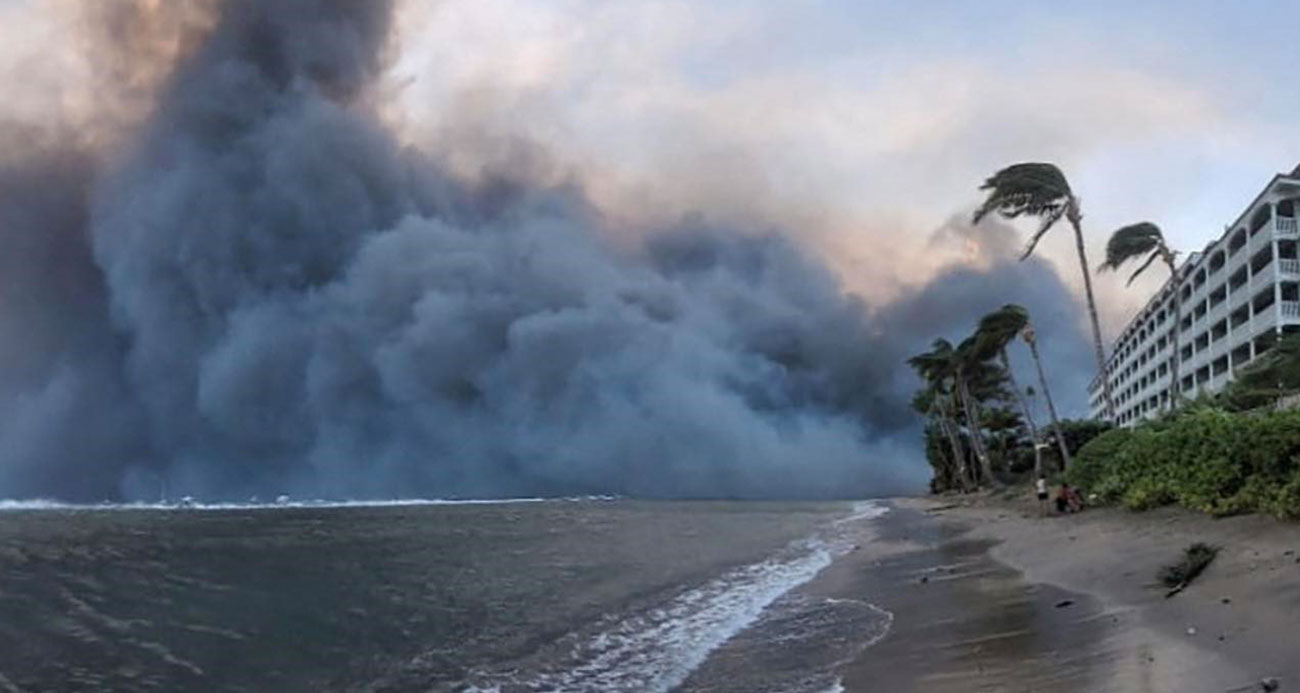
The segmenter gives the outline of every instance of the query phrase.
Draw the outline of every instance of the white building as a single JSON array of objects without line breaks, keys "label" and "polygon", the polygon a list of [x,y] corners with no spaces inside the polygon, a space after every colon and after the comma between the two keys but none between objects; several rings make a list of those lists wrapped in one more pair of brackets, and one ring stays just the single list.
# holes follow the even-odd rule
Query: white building
[{"label": "white building", "polygon": [[[1203,392],[1218,392],[1232,379],[1235,371],[1267,350],[1281,334],[1300,330],[1300,261],[1297,217],[1300,210],[1300,165],[1289,174],[1277,174],[1222,236],[1192,255],[1179,267],[1177,283],[1171,278],[1123,330],[1107,358],[1106,375],[1111,385],[1117,423],[1128,427],[1165,409],[1170,405],[1170,368],[1172,364],[1173,290],[1177,286],[1182,298],[1180,381],[1183,397],[1192,398]],[[1103,414],[1104,402],[1100,379],[1095,377],[1089,388],[1091,413],[1099,419]]]}]

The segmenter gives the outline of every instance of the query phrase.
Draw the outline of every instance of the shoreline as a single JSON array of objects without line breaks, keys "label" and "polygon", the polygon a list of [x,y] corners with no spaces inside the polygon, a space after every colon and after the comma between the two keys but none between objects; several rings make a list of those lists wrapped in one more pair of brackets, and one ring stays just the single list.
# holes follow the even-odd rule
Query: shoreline
[{"label": "shoreline", "polygon": [[[842,558],[807,588],[829,596],[857,596],[895,614],[892,631],[843,668],[844,691],[966,691],[1073,690],[1088,691],[1247,690],[1266,676],[1280,679],[1282,692],[1300,684],[1300,662],[1290,638],[1300,600],[1300,527],[1257,516],[1216,519],[1172,507],[1140,514],[1114,509],[1092,509],[1077,515],[1040,517],[1034,504],[983,498],[890,498],[891,512],[874,522],[859,551]],[[1184,592],[1168,600],[1155,581],[1155,571],[1196,540],[1223,547],[1214,564]]]}]

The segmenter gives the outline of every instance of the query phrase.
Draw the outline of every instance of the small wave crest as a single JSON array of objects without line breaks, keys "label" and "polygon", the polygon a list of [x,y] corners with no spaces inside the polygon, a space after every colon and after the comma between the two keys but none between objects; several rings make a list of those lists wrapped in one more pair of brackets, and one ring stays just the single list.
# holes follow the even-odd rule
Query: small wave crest
[{"label": "small wave crest", "polygon": [[[598,626],[594,635],[580,636],[569,652],[550,665],[544,665],[530,673],[499,676],[487,674],[463,691],[511,691],[592,693],[614,691],[665,693],[685,683],[716,650],[764,618],[790,618],[788,608],[769,614],[769,608],[814,577],[855,546],[844,535],[845,524],[875,518],[889,511],[886,505],[870,501],[856,504],[849,515],[831,522],[827,532],[795,542],[765,561],[732,570],[700,586],[680,594],[661,607],[612,619]],[[800,606],[800,624],[810,624],[809,619],[835,612],[845,614],[857,610],[853,617],[860,623],[865,613],[880,628],[855,640],[864,649],[886,634],[893,615],[865,602],[835,604],[835,600],[825,600],[815,613],[810,613],[801,600],[785,600]]]}]

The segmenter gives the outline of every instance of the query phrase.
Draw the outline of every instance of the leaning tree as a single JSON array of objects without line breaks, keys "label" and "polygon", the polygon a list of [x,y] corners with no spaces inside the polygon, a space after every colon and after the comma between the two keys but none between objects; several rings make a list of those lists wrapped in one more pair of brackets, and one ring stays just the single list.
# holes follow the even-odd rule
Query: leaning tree
[{"label": "leaning tree", "polygon": [[958,429],[954,402],[956,398],[957,356],[952,344],[944,339],[936,339],[931,346],[931,350],[911,357],[908,362],[923,380],[932,396],[929,403],[944,435],[948,439],[957,468],[956,475],[962,491],[970,491],[972,485],[965,452]]},{"label": "leaning tree", "polygon": [[[982,317],[976,333],[997,353],[1023,414],[1034,445],[1036,477],[1042,474],[1042,464],[1038,433],[1028,401],[1016,382],[1007,353],[1007,346],[1030,328],[1030,315],[1024,307],[1014,304],[1008,304]],[[1034,344],[1031,350],[1039,375],[1040,386],[1047,395],[1053,431],[1061,450],[1063,464],[1068,463],[1069,455],[1054,408],[1051,404],[1050,394]]]},{"label": "leaning tree", "polygon": [[993,487],[1001,484],[994,475],[988,451],[982,436],[981,401],[988,399],[1002,399],[1005,393],[1001,386],[1006,377],[999,368],[990,363],[994,352],[973,333],[955,348],[956,365],[955,382],[969,428],[973,448],[980,466],[981,476]]},{"label": "leaning tree", "polygon": [[[1128,286],[1158,259],[1164,263],[1174,279],[1178,277],[1176,262],[1177,253],[1169,248],[1159,227],[1150,222],[1140,222],[1117,229],[1109,239],[1106,250],[1106,259],[1099,267],[1099,271],[1115,270],[1130,260],[1145,256],[1145,261],[1128,277]],[[1173,354],[1171,362],[1170,409],[1177,407],[1180,394],[1181,382],[1179,375],[1181,357],[1179,336],[1181,329],[1181,296],[1179,287],[1175,281],[1172,300],[1174,315],[1172,334],[1172,344]]]},{"label": "leaning tree", "polygon": [[1018,163],[1002,169],[986,180],[980,189],[988,191],[988,196],[974,214],[973,221],[977,224],[986,216],[995,212],[1008,219],[1029,216],[1039,219],[1039,226],[1032,236],[1020,259],[1028,259],[1044,235],[1064,216],[1073,228],[1084,285],[1087,305],[1090,316],[1098,372],[1102,380],[1105,405],[1104,417],[1110,419],[1115,413],[1109,379],[1105,377],[1105,355],[1083,237],[1079,201],[1060,169],[1051,163]]}]

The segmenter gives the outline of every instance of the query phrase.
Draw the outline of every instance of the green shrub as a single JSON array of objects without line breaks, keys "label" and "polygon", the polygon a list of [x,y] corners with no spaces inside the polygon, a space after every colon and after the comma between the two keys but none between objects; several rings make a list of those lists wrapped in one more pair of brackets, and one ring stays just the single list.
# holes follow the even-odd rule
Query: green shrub
[{"label": "green shrub", "polygon": [[1073,463],[1067,474],[1070,483],[1098,494],[1108,501],[1116,501],[1117,495],[1107,498],[1101,483],[1114,471],[1113,467],[1117,462],[1116,458],[1130,441],[1134,432],[1129,429],[1113,429],[1096,437],[1083,447],[1073,459]]},{"label": "green shrub", "polygon": [[1105,502],[1120,503],[1137,511],[1175,503],[1217,516],[1258,511],[1285,518],[1300,518],[1300,411],[1236,414],[1209,407],[1199,407],[1128,430],[1113,430],[1099,435],[1081,449],[1067,475],[1070,482]]}]

